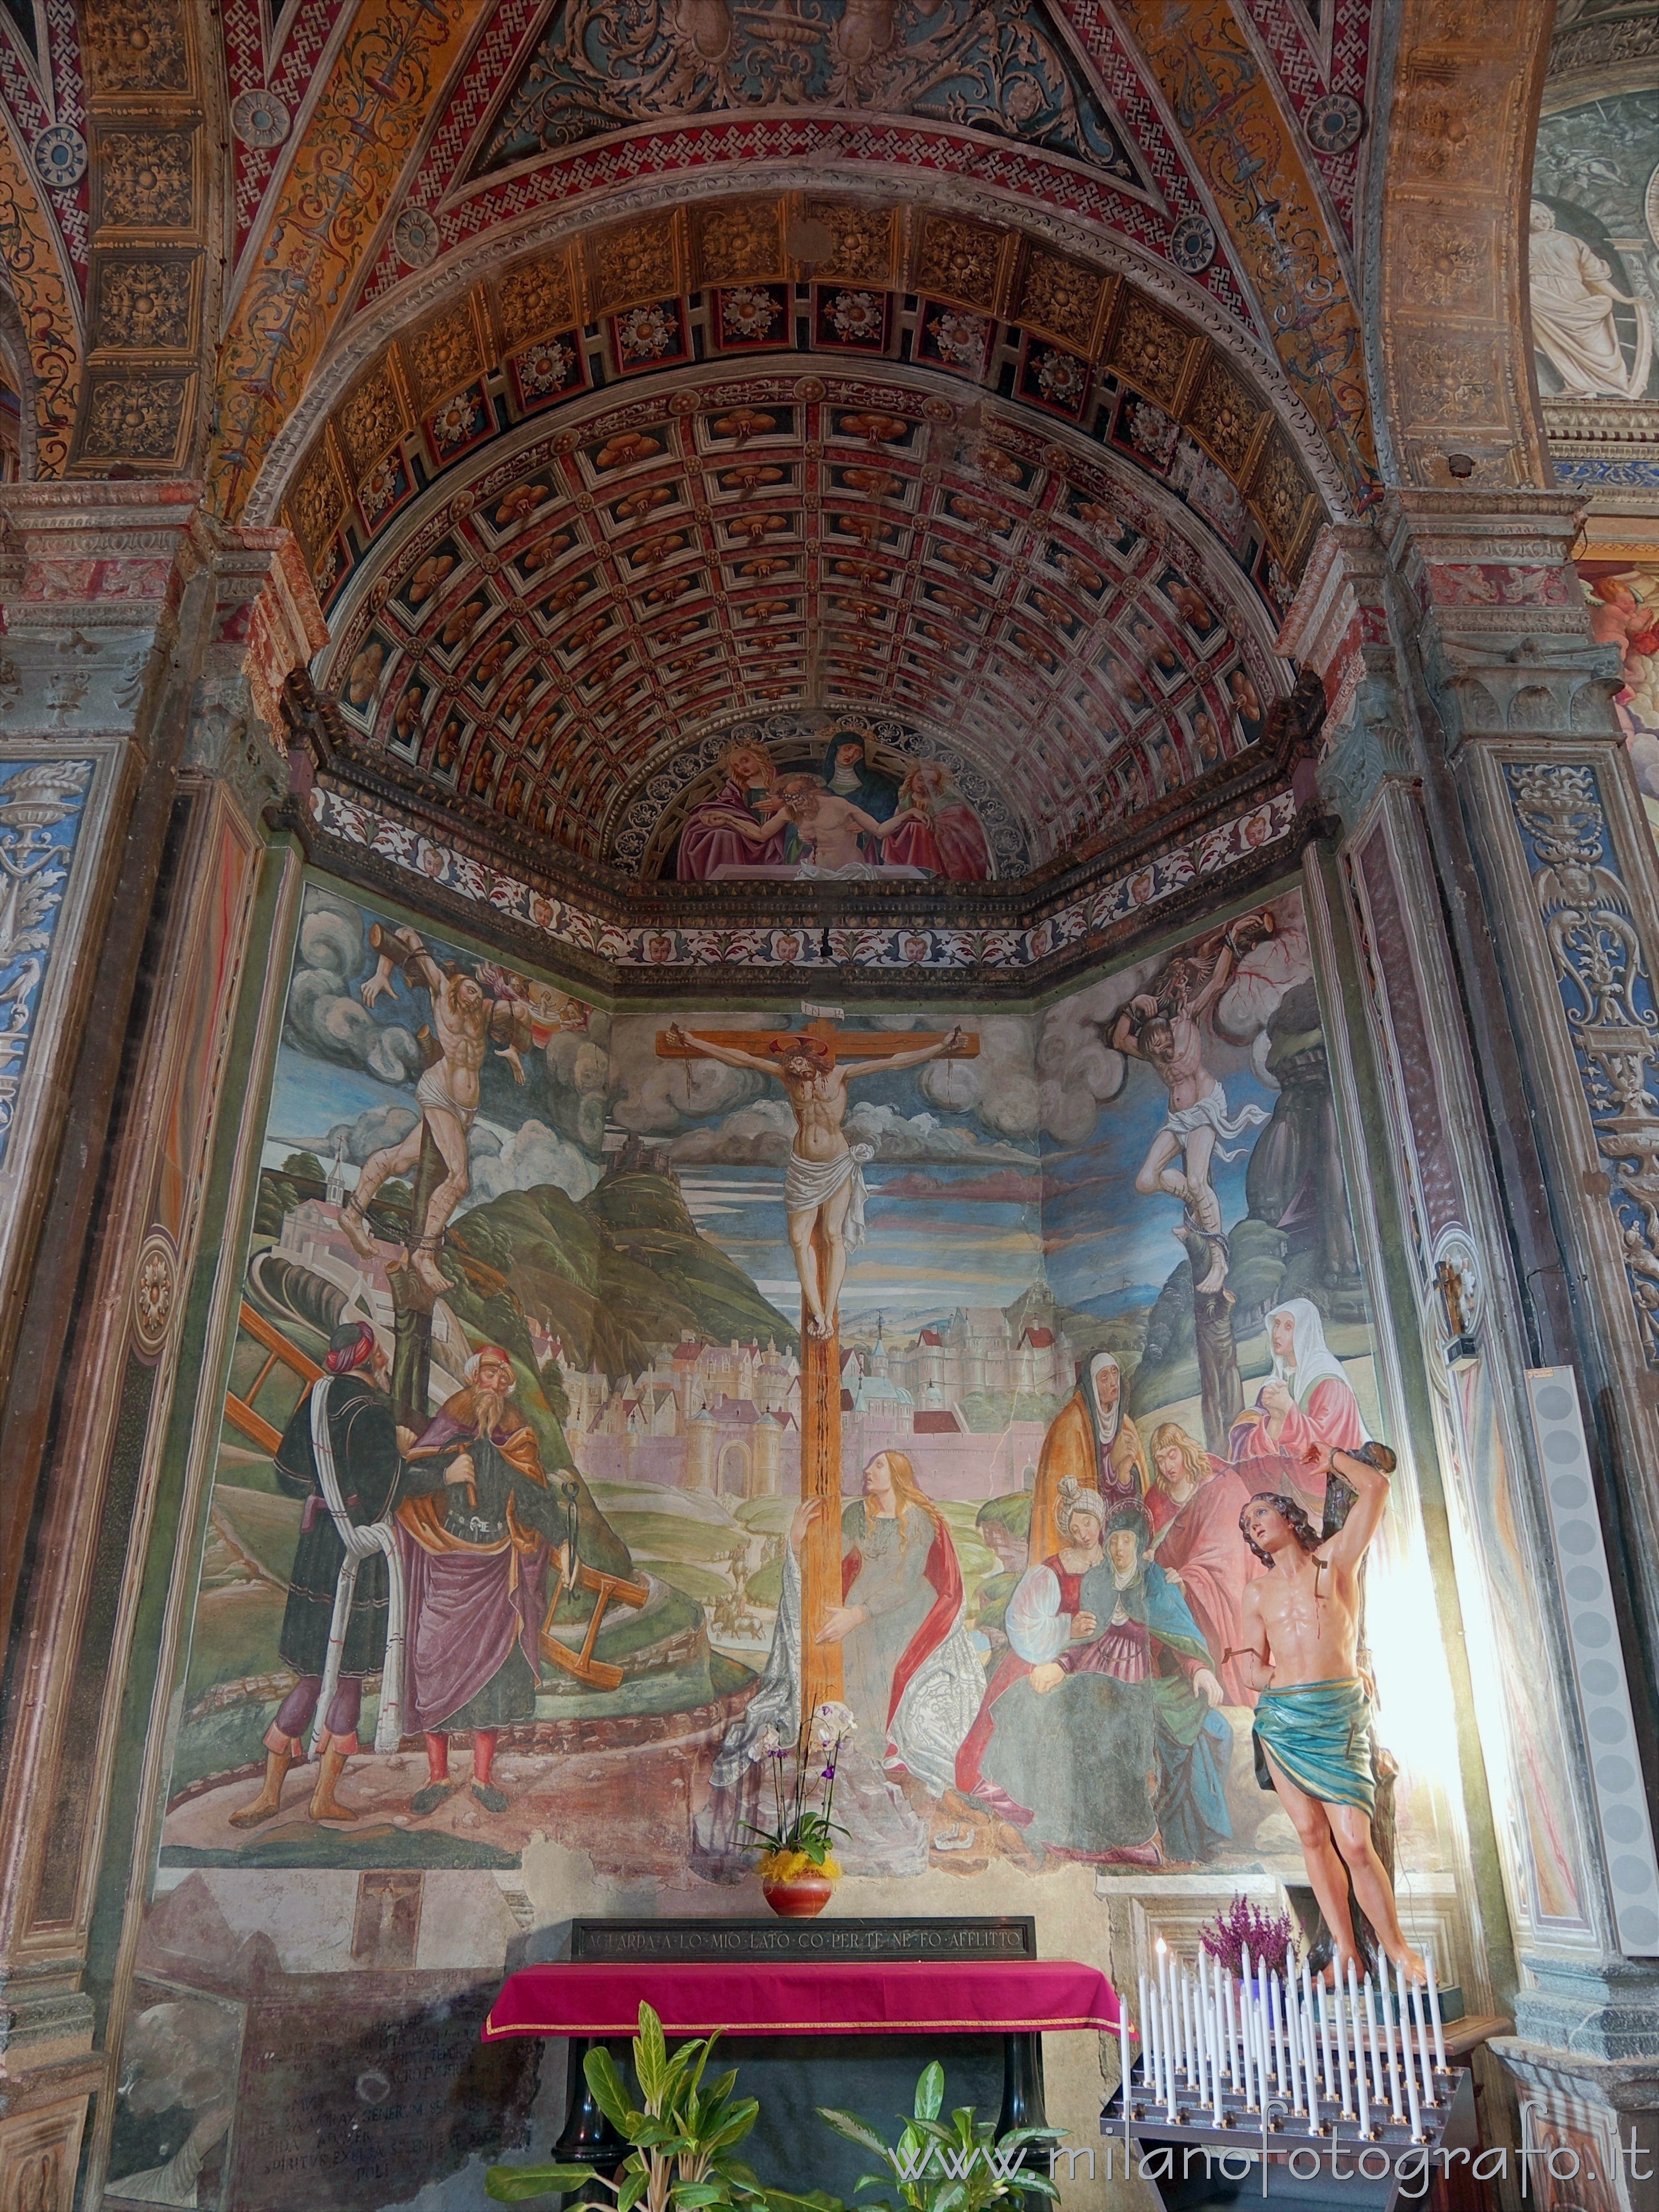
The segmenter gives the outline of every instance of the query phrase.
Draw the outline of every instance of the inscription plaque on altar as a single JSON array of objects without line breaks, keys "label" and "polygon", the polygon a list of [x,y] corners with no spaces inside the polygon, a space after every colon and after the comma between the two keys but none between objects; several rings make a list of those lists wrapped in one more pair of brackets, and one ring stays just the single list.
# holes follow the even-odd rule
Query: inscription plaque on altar
[{"label": "inscription plaque on altar", "polygon": [[793,1922],[767,1919],[574,1919],[571,1925],[571,1960],[637,1963],[870,1960],[878,1962],[1036,1958],[1035,1920],[1028,1916],[963,1918],[921,1916]]}]

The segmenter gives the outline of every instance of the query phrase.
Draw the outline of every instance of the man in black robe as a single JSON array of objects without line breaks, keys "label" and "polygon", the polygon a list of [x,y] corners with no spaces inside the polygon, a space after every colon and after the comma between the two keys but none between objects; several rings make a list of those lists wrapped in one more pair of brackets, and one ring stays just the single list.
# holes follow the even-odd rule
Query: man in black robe
[{"label": "man in black robe", "polygon": [[[283,1493],[305,1501],[278,1648],[280,1658],[298,1677],[264,1738],[267,1757],[265,1779],[258,1797],[229,1818],[232,1826],[252,1829],[277,1815],[288,1767],[307,1756],[306,1739],[322,1692],[339,1576],[347,1554],[319,1474],[313,1428],[313,1391],[307,1391],[289,1419],[274,1462]],[[388,1391],[390,1364],[368,1322],[351,1322],[335,1330],[327,1355],[327,1425],[341,1497],[353,1525],[365,1527],[385,1516],[394,1497],[400,1468],[398,1440]],[[357,1816],[336,1793],[347,1759],[359,1748],[357,1735],[364,1677],[381,1670],[386,1647],[390,1575],[386,1556],[374,1551],[359,1564],[334,1692],[324,1717],[320,1770],[309,1808],[312,1820],[350,1821]]]}]

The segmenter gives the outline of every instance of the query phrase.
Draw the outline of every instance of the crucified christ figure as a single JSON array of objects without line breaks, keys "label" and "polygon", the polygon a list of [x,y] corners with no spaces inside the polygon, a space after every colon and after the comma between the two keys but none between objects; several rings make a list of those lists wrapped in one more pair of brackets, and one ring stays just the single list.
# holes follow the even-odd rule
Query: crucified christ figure
[{"label": "crucified christ figure", "polygon": [[[779,1079],[796,1116],[796,1131],[787,1170],[785,1195],[788,1236],[801,1285],[809,1334],[819,1339],[831,1338],[848,1255],[863,1239],[865,1189],[861,1169],[869,1148],[849,1146],[842,1127],[848,1103],[847,1083],[860,1075],[904,1068],[952,1054],[967,1042],[959,1026],[945,1037],[913,1049],[892,1051],[862,1066],[838,1066],[833,1042],[807,1034],[774,1037],[763,1051],[747,1050],[687,1033],[675,1024],[666,1034],[677,1050]],[[812,1243],[814,1229],[823,1231],[823,1279]]]},{"label": "crucified christ figure", "polygon": [[1208,1259],[1201,1277],[1194,1266],[1195,1290],[1210,1293],[1222,1289],[1230,1261],[1218,1198],[1209,1178],[1212,1159],[1232,1160],[1237,1152],[1220,1147],[1269,1120],[1261,1109],[1249,1103],[1230,1117],[1223,1084],[1205,1064],[1202,1019],[1224,993],[1240,958],[1272,932],[1272,917],[1246,916],[1228,927],[1206,978],[1203,953],[1184,955],[1171,962],[1159,980],[1157,993],[1138,995],[1119,1015],[1109,1038],[1113,1049],[1146,1060],[1169,1091],[1169,1110],[1134,1182],[1142,1195],[1164,1192],[1182,1200],[1189,1223],[1173,1232],[1184,1242],[1195,1230]]},{"label": "crucified christ figure", "polygon": [[422,1117],[402,1140],[370,1156],[342,1212],[341,1227],[354,1247],[366,1258],[375,1257],[375,1245],[365,1216],[375,1194],[389,1176],[410,1174],[419,1166],[424,1133],[429,1130],[447,1171],[429,1197],[423,1221],[413,1224],[410,1264],[423,1285],[437,1297],[451,1288],[435,1259],[446,1224],[470,1188],[468,1133],[478,1110],[481,1067],[492,1039],[521,1085],[526,1079],[520,1048],[533,1041],[528,1004],[515,998],[489,997],[472,976],[441,969],[414,930],[403,928],[390,939],[376,937],[378,967],[359,994],[367,1008],[392,991],[392,970],[401,965],[411,983],[428,991],[438,1052],[421,1076],[415,1092]]}]

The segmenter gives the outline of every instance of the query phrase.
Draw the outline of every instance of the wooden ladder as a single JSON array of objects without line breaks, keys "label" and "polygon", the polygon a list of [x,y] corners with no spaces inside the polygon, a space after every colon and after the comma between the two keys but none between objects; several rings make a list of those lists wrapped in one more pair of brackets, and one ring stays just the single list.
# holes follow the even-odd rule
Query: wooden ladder
[{"label": "wooden ladder", "polygon": [[563,1670],[597,1688],[613,1690],[620,1686],[624,1673],[621,1667],[593,1657],[595,1643],[608,1606],[613,1600],[638,1609],[648,1598],[647,1587],[577,1564],[574,1584],[594,1594],[596,1601],[580,1652],[575,1654],[551,1632],[552,1614],[565,1586],[562,1577],[556,1583],[540,1639],[542,1655]]}]

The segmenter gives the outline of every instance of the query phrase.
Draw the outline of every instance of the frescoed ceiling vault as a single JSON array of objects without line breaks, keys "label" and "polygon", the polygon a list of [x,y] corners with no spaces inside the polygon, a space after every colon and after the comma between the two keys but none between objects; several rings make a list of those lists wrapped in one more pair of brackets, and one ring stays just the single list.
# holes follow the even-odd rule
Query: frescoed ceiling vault
[{"label": "frescoed ceiling vault", "polygon": [[24,391],[35,473],[197,476],[224,524],[286,525],[300,541],[331,630],[313,675],[329,722],[331,770],[482,838],[623,881],[685,873],[674,827],[732,732],[772,717],[784,762],[853,717],[897,785],[908,758],[930,764],[980,825],[955,862],[980,882],[1038,881],[1093,848],[1232,803],[1261,778],[1262,739],[1295,678],[1272,643],[1321,524],[1372,512],[1395,455],[1423,456],[1372,408],[1361,304],[1376,163],[1399,156],[1401,83],[1374,75],[1386,45],[1368,0],[0,0],[0,255],[11,300],[0,334]]}]

